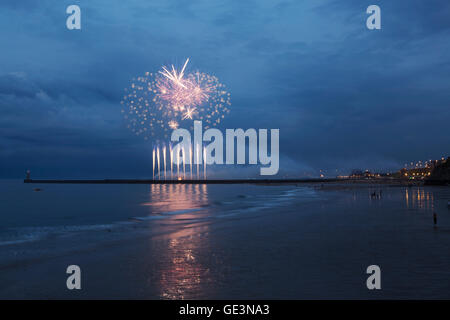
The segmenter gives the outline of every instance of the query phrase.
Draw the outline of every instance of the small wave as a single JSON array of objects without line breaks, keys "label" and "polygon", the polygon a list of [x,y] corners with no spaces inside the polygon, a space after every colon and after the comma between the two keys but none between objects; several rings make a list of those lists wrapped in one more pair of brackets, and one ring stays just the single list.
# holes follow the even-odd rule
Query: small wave
[{"label": "small wave", "polygon": [[267,197],[267,195],[259,196],[255,199],[258,201],[252,201],[246,202],[246,207],[237,208],[227,211],[223,212],[215,217],[227,217],[234,216],[239,214],[243,214],[257,212],[262,210],[274,208],[282,206],[291,203],[295,201],[299,201],[304,202],[310,200],[315,200],[319,197],[317,193],[313,190],[309,188],[296,188],[285,191],[280,194],[274,195]]},{"label": "small wave", "polygon": [[193,208],[191,209],[186,209],[171,211],[162,213],[162,214],[173,215],[183,214],[193,212],[200,211],[203,209],[199,208]]},{"label": "small wave", "polygon": [[144,216],[138,217],[133,217],[129,218],[130,220],[137,221],[149,221],[154,220],[163,219],[167,218],[172,215],[179,215],[194,212],[200,211],[203,209],[201,208],[193,208],[191,209],[186,209],[170,211],[158,213],[157,215]]},{"label": "small wave", "polygon": [[135,221],[148,221],[160,219],[164,219],[167,218],[161,215],[153,215],[155,216],[151,216],[135,217],[129,218],[130,220]]},{"label": "small wave", "polygon": [[18,244],[30,242],[32,242],[40,239],[36,237],[30,237],[26,239],[9,240],[1,241],[0,242],[0,246],[4,246]]},{"label": "small wave", "polygon": [[6,230],[6,233],[2,235],[2,239],[0,239],[0,246],[12,245],[17,244],[36,241],[54,236],[59,236],[74,233],[86,231],[95,231],[110,230],[120,225],[127,224],[123,222],[119,224],[108,224],[86,225],[62,226],[33,227],[13,228]]}]

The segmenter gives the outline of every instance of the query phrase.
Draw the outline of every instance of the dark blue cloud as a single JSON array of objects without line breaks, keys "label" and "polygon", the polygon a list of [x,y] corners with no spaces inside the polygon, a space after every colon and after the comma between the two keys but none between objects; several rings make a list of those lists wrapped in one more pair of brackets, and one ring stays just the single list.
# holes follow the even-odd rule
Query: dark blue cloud
[{"label": "dark blue cloud", "polygon": [[[450,114],[450,19],[450,3],[444,0],[376,1],[345,0],[295,1],[284,0],[248,1],[233,0],[229,1],[150,1],[137,0],[113,3],[109,1],[15,1],[7,0],[1,2],[0,36],[2,43],[0,66],[0,177],[18,177],[30,166],[37,174],[83,176],[136,176],[149,173],[151,144],[135,137],[126,129],[120,113],[120,98],[130,79],[147,71],[154,71],[164,64],[180,64],[187,57],[191,57],[191,66],[219,77],[232,93],[232,114],[223,122],[223,127],[281,128],[281,172],[300,175],[314,173],[323,168],[331,172],[353,168],[394,168],[412,160],[435,158],[449,153],[450,137],[445,130]],[[76,3],[82,7],[82,31],[70,31],[65,28],[66,6]],[[367,6],[374,3],[380,5],[382,12],[382,30],[368,31],[365,24]]]}]

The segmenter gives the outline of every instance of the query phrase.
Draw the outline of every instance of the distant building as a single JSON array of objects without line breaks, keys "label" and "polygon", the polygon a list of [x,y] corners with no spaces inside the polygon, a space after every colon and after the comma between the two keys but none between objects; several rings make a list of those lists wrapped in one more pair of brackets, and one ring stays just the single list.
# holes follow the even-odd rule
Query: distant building
[{"label": "distant building", "polygon": [[427,167],[425,168],[418,168],[408,169],[404,168],[399,171],[399,177],[401,178],[415,180],[420,179],[418,180],[424,179],[430,176],[431,174],[432,169],[431,167]]},{"label": "distant building", "polygon": [[371,171],[367,170],[364,171],[364,172],[360,170],[352,170],[352,172],[349,178],[356,179],[372,179],[384,177],[387,177],[391,174],[385,173],[372,173]]},{"label": "distant building", "polygon": [[363,171],[358,169],[353,169],[349,177],[352,178],[363,178],[364,176],[364,175]]},{"label": "distant building", "polygon": [[436,160],[432,161],[432,160],[426,162],[425,167],[420,164],[416,164],[415,167],[409,168],[403,168],[397,173],[397,177],[405,179],[416,180],[446,180],[450,181],[450,170],[449,172],[450,157],[446,159]]},{"label": "distant building", "polygon": [[450,157],[448,157],[448,158],[444,160],[440,160],[433,168],[427,180],[438,182],[444,182],[449,183],[450,181]]}]

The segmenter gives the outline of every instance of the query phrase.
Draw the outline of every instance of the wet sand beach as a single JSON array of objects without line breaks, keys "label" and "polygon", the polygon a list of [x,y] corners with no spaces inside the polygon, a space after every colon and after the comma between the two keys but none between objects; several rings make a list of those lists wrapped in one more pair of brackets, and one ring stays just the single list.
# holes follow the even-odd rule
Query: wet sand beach
[{"label": "wet sand beach", "polygon": [[[450,212],[447,207],[450,190],[445,187],[400,187],[361,185],[350,187],[341,185],[263,186],[132,186],[89,186],[42,186],[42,192],[33,192],[32,188],[14,181],[2,182],[2,227],[0,231],[0,298],[75,299],[87,298],[142,299],[361,299],[450,298],[450,257],[447,253],[450,242]],[[382,272],[382,290],[372,292],[366,288],[366,267],[373,264],[379,265]],[[73,264],[79,265],[82,273],[82,290],[66,289],[66,267]],[[438,225],[433,227],[432,212],[438,212]],[[25,201],[21,203],[7,192],[20,195]],[[371,194],[381,192],[381,197],[373,198]]]}]

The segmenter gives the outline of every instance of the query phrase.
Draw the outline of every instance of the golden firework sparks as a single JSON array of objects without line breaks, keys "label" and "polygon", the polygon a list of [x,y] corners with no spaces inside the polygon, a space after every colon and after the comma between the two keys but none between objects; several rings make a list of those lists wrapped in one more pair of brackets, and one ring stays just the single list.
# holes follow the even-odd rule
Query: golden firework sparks
[{"label": "golden firework sparks", "polygon": [[186,71],[189,60],[188,58],[179,72],[173,65],[169,68],[164,66],[159,72],[155,73],[146,72],[143,76],[133,79],[129,87],[125,89],[125,94],[121,102],[123,107],[122,112],[128,126],[136,135],[159,137],[166,136],[170,130],[180,127],[192,128],[193,120],[200,120],[205,122],[205,128],[218,125],[228,112],[231,104],[231,98],[224,85],[220,83],[217,77],[197,71],[189,73]]}]

